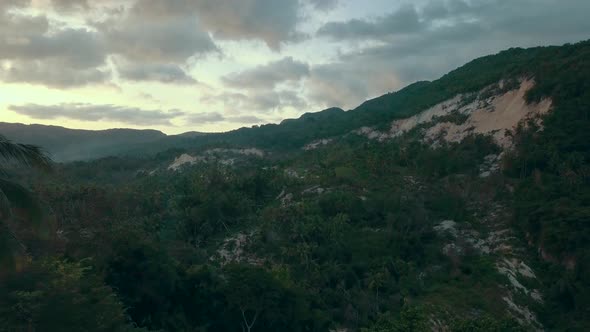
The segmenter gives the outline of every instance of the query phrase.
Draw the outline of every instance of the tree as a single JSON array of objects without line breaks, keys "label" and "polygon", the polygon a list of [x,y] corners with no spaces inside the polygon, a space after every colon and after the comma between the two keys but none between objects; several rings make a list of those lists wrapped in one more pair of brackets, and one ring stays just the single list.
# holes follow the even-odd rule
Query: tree
[{"label": "tree", "polygon": [[[35,168],[45,170],[51,169],[53,163],[49,156],[42,151],[39,147],[31,145],[15,143],[0,135],[0,226],[3,230],[4,235],[8,235],[14,239],[25,252],[27,248],[20,242],[15,234],[7,223],[13,216],[13,207],[16,207],[27,210],[34,219],[38,219],[40,212],[37,202],[28,190],[20,184],[7,178],[8,173],[8,167],[15,165]],[[0,254],[7,252],[4,248],[0,248]],[[0,240],[0,245],[7,243],[0,238]]]},{"label": "tree", "polygon": [[119,332],[144,331],[135,328],[128,323],[124,307],[110,287],[104,285],[100,277],[93,274],[91,267],[87,266],[87,262],[74,263],[57,259],[47,258],[34,261],[21,271],[11,271],[0,277],[0,332],[17,331],[55,331],[74,332],[78,331],[99,332],[113,331]]},{"label": "tree", "polygon": [[401,332],[424,331],[431,330],[429,323],[429,318],[422,307],[404,306],[398,316],[390,313],[381,315],[377,321],[369,328],[361,329],[362,332]]},{"label": "tree", "polygon": [[270,273],[259,267],[246,265],[228,265],[224,271],[225,284],[222,288],[229,306],[228,317],[235,317],[235,327],[239,324],[244,332],[253,330],[262,331],[301,331],[313,329],[313,320],[304,299],[299,291],[288,287]]},{"label": "tree", "polygon": [[0,134],[0,212],[3,217],[11,216],[11,204],[19,204],[26,203],[28,198],[28,202],[34,202],[30,198],[29,192],[18,183],[9,180],[4,176],[8,173],[7,166],[14,164],[21,166],[31,167],[46,170],[51,169],[52,165],[52,161],[39,147],[31,145],[14,143]]}]

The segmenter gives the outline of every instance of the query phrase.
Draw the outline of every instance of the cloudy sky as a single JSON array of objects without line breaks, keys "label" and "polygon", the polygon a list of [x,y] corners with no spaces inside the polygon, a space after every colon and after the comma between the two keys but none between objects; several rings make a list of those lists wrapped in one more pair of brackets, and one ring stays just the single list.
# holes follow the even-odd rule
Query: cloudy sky
[{"label": "cloudy sky", "polygon": [[0,121],[51,124],[75,128],[100,129],[117,127],[154,128],[169,133],[189,131],[221,131],[295,117],[335,105],[350,110],[366,99],[399,89],[417,80],[432,80],[474,58],[516,46],[556,45],[590,39],[590,0],[0,0]]}]

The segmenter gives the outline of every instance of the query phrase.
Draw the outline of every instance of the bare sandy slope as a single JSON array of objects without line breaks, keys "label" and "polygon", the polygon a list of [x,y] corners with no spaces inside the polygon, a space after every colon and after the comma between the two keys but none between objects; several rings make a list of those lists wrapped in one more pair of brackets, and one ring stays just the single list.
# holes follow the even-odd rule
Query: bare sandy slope
[{"label": "bare sandy slope", "polygon": [[449,142],[458,142],[470,134],[491,134],[499,145],[505,147],[509,147],[512,143],[509,133],[513,131],[522,120],[533,119],[548,112],[551,108],[552,103],[550,99],[545,99],[539,103],[527,104],[525,98],[526,92],[533,87],[534,82],[530,80],[525,80],[521,84],[519,89],[510,91],[500,95],[489,98],[483,104],[488,106],[481,107],[483,102],[479,101],[477,107],[471,108],[475,105],[469,105],[458,111],[464,114],[469,114],[467,121],[460,125],[448,122],[437,123],[436,125],[428,129],[425,136],[427,140],[443,139]]},{"label": "bare sandy slope", "polygon": [[[392,122],[389,132],[380,132],[368,127],[359,128],[355,133],[373,139],[382,141],[403,135],[419,125],[431,122],[435,124],[424,132],[424,140],[436,146],[440,141],[459,142],[471,134],[481,134],[492,135],[497,143],[504,148],[511,147],[512,141],[509,134],[523,121],[530,119],[535,119],[551,110],[552,102],[549,98],[537,103],[527,104],[525,97],[526,93],[535,85],[533,80],[521,80],[519,88],[501,94],[486,98],[479,97],[485,93],[485,89],[481,91],[475,101],[467,104],[463,102],[466,96],[460,95],[436,105],[414,116]],[[468,116],[467,120],[461,124],[449,122],[437,122],[437,118],[448,115],[454,112]],[[499,82],[499,86],[503,87],[503,82]]]}]

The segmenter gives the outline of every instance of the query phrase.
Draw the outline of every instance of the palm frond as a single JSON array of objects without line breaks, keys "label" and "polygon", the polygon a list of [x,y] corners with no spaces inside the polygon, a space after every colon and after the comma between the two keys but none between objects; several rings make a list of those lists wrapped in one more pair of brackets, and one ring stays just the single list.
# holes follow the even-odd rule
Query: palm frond
[{"label": "palm frond", "polygon": [[1,212],[3,216],[8,216],[12,215],[12,208],[14,207],[22,209],[26,211],[31,219],[34,223],[39,223],[42,217],[42,209],[36,197],[34,197],[33,193],[21,185],[6,179],[0,178],[0,204],[2,208]]},{"label": "palm frond", "polygon": [[53,162],[49,156],[39,147],[32,145],[15,143],[0,134],[0,159],[9,162],[14,161],[27,166],[45,170],[52,170]]},{"label": "palm frond", "polygon": [[7,196],[4,192],[0,186],[0,222],[1,222],[5,219],[10,219],[12,216],[12,210],[11,206],[10,201]]}]

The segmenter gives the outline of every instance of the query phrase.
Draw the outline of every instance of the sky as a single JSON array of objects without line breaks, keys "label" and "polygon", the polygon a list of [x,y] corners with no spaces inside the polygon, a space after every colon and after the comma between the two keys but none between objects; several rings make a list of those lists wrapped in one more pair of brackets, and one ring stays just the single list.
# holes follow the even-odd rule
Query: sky
[{"label": "sky", "polygon": [[85,129],[128,128],[150,128],[173,134],[189,131],[218,132],[248,126],[271,123],[332,107],[352,109],[367,99],[398,90],[417,80],[432,80],[475,58],[509,48],[572,43],[590,38],[590,1],[586,0],[0,0],[0,121],[54,125]]}]

